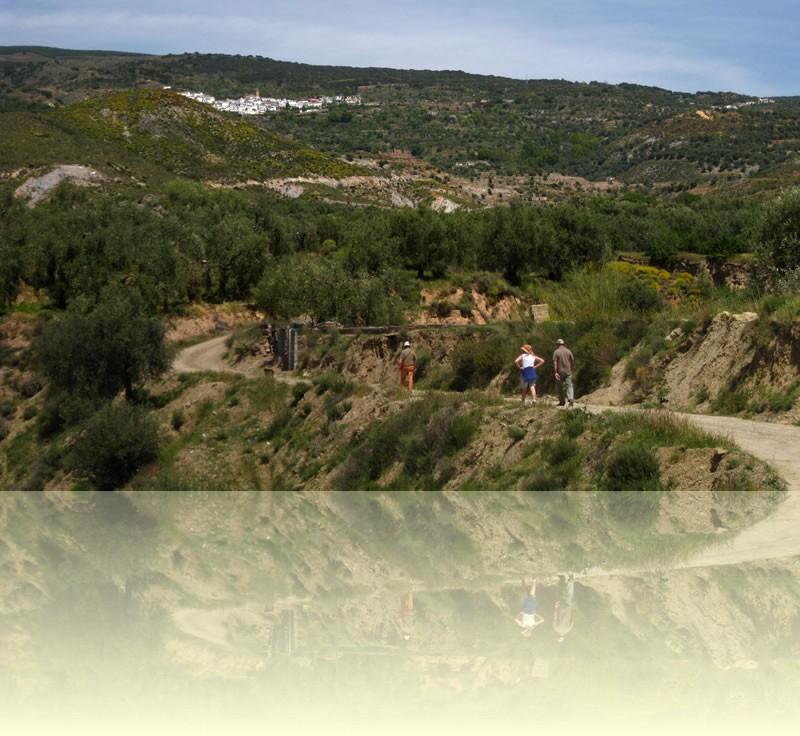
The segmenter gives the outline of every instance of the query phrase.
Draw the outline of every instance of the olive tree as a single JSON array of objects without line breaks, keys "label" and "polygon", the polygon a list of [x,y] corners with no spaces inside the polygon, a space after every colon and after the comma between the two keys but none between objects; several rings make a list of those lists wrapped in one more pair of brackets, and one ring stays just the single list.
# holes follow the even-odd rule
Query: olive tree
[{"label": "olive tree", "polygon": [[796,187],[765,205],[756,229],[755,246],[756,270],[757,278],[766,289],[773,291],[795,290],[800,283],[800,187]]},{"label": "olive tree", "polygon": [[123,390],[127,401],[133,400],[136,386],[147,378],[158,376],[170,366],[161,323],[145,311],[142,298],[137,290],[116,285],[105,289],[96,307],[86,298],[76,299],[62,318],[51,321],[44,326],[37,342],[37,352],[44,372],[57,387],[72,395],[98,402],[113,398]]}]

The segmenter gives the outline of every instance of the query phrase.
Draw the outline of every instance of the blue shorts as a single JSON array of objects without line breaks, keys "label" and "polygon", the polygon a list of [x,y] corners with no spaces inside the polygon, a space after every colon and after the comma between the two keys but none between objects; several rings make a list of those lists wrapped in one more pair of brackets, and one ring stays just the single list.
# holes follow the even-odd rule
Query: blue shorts
[{"label": "blue shorts", "polygon": [[538,375],[537,370],[531,367],[523,368],[521,375],[521,388],[528,388],[535,385]]}]

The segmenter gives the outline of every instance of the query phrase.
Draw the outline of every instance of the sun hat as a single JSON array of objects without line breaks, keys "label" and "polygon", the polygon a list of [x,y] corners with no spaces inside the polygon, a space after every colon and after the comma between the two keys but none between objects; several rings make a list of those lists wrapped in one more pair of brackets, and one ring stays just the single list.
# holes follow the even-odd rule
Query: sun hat
[{"label": "sun hat", "polygon": [[529,344],[525,344],[519,348],[528,353],[532,353],[533,352],[532,348]]},{"label": "sun hat", "polygon": [[410,343],[407,339],[404,343],[404,347],[410,347]]},{"label": "sun hat", "polygon": [[560,338],[558,338],[556,342],[558,343],[556,344],[564,344],[564,340]]}]

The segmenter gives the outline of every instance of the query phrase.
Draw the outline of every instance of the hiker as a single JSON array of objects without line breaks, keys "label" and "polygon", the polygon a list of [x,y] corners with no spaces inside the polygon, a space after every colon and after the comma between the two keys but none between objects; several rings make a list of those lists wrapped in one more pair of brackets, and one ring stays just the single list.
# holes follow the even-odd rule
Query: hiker
[{"label": "hiker", "polygon": [[574,625],[574,612],[573,608],[574,586],[573,574],[558,576],[560,585],[560,595],[555,604],[553,622],[553,628],[557,636],[557,640],[559,643],[564,641],[565,636],[571,631]]},{"label": "hiker", "polygon": [[524,405],[527,392],[530,391],[532,398],[532,403],[537,403],[536,386],[538,375],[537,369],[545,362],[543,358],[536,356],[532,348],[528,343],[519,348],[523,351],[515,360],[515,365],[521,370],[521,396],[522,404]]},{"label": "hiker", "polygon": [[565,344],[564,340],[560,338],[557,341],[557,347],[553,354],[553,368],[555,377],[558,384],[559,401],[558,406],[565,406],[565,397],[568,402],[569,408],[573,407],[574,394],[573,381],[572,377],[575,367],[575,360],[572,352]]},{"label": "hiker", "polygon": [[409,391],[413,391],[413,383],[416,355],[408,340],[406,340],[398,356],[398,365],[400,372],[400,386],[407,386]]},{"label": "hiker", "polygon": [[413,597],[413,591],[409,591],[400,597],[400,622],[403,639],[407,641],[410,639],[415,627],[416,619]]},{"label": "hiker", "polygon": [[521,605],[521,609],[515,621],[522,628],[521,632],[522,636],[528,637],[533,633],[533,629],[544,621],[543,617],[537,613],[536,586],[536,580],[534,579],[530,588],[523,599]]}]

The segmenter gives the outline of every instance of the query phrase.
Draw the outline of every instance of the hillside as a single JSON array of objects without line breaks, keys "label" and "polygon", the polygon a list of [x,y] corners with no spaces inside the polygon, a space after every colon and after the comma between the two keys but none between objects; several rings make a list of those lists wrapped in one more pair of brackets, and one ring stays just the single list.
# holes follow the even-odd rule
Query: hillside
[{"label": "hillside", "polygon": [[137,187],[153,192],[174,176],[204,182],[214,186],[258,189],[271,195],[360,205],[413,206],[424,200],[439,210],[472,202],[473,195],[457,185],[448,186],[429,167],[419,164],[395,174],[368,161],[354,162],[320,152],[279,133],[269,131],[249,120],[221,112],[168,90],[147,90],[108,94],[44,113],[11,111],[0,115],[0,131],[9,142],[0,155],[0,170],[4,170],[3,177],[18,185],[63,166],[80,164],[97,170],[113,188]]},{"label": "hillside", "polygon": [[[771,512],[797,509],[765,466],[718,436],[708,437],[659,412],[640,418],[558,411],[548,390],[541,405],[522,407],[501,375],[490,390],[455,393],[432,390],[432,364],[414,401],[396,387],[391,357],[400,332],[309,330],[301,334],[299,371],[281,372],[260,329],[241,330],[196,372],[166,375],[148,388],[166,440],[159,457],[117,493],[93,493],[81,478],[52,471],[63,444],[40,436],[47,414],[24,358],[35,321],[3,315],[4,413],[15,425],[2,441],[6,461],[0,498],[0,643],[0,705],[18,729],[171,733],[188,727],[193,733],[246,732],[267,723],[278,731],[366,733],[412,723],[425,735],[455,724],[465,733],[481,734],[527,721],[573,734],[594,729],[693,733],[748,733],[766,723],[775,734],[791,733],[796,715],[799,580],[795,557],[739,550],[735,540],[744,529],[772,535]],[[665,487],[661,492],[606,491],[607,462],[633,438],[651,445]],[[444,368],[479,330],[490,344],[498,324],[426,325],[409,332],[416,346]],[[230,306],[171,321],[173,340],[246,326],[253,313]],[[742,341],[752,321],[722,317],[677,350],[713,368],[714,346],[723,336]],[[560,643],[550,624],[563,570],[575,572],[574,628]],[[535,578],[544,623],[525,639],[514,621],[523,594],[521,580]],[[416,615],[409,640],[400,625],[400,598],[413,589]],[[513,299],[485,311],[490,318],[510,313]]]},{"label": "hillside", "polygon": [[[278,113],[254,118],[248,125],[291,137],[296,143],[336,157],[350,157],[397,174],[423,171],[449,181],[487,203],[512,200],[537,201],[545,196],[558,197],[564,187],[573,192],[607,185],[610,179],[623,185],[653,187],[661,193],[737,189],[752,195],[790,183],[797,177],[798,101],[794,97],[761,101],[730,93],[688,94],[634,85],[580,84],[554,80],[516,80],[459,73],[320,67],[261,58],[190,54],[159,57],[7,47],[0,49],[3,109],[54,107],[59,108],[126,89],[156,90],[166,86],[225,97],[238,97],[258,91],[264,96],[360,94],[362,106],[334,106],[308,114]],[[252,133],[233,135],[238,144],[201,152],[201,156],[222,153],[230,170],[224,174],[242,178],[236,154],[250,149]],[[320,157],[298,148],[293,171],[312,176],[319,173]]]}]

